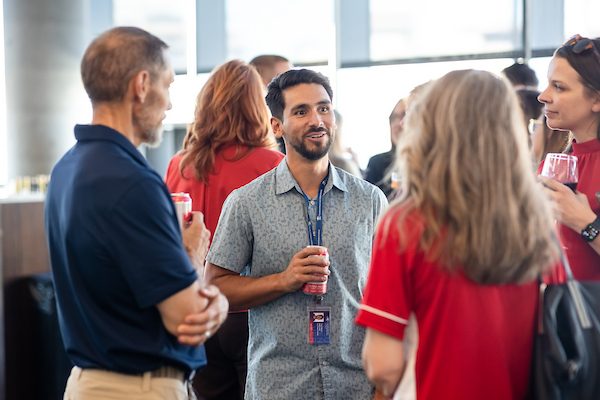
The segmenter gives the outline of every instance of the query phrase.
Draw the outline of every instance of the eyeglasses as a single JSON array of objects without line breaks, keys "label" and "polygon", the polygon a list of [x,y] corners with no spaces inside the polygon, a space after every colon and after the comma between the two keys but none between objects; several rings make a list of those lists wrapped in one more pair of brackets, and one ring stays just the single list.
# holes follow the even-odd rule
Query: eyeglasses
[{"label": "eyeglasses", "polygon": [[563,44],[563,47],[571,47],[573,53],[579,55],[591,50],[599,63],[600,63],[600,54],[596,48],[592,39],[585,38],[578,34],[573,36]]}]

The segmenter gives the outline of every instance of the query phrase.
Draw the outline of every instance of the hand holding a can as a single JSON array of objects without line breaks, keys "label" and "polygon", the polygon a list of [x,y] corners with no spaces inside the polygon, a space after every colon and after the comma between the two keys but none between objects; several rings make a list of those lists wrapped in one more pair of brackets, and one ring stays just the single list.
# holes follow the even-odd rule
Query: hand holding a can
[{"label": "hand holding a can", "polygon": [[292,258],[285,271],[279,274],[281,283],[285,292],[293,292],[298,290],[306,284],[310,282],[317,282],[322,283],[327,281],[330,273],[329,268],[330,263],[326,248],[322,246],[307,246],[296,253]]},{"label": "hand holding a can", "polygon": [[192,263],[201,277],[204,265],[204,261],[207,254],[210,241],[210,232],[203,223],[203,214],[199,212],[191,212],[190,224],[182,230],[183,239],[183,243],[187,253]]}]

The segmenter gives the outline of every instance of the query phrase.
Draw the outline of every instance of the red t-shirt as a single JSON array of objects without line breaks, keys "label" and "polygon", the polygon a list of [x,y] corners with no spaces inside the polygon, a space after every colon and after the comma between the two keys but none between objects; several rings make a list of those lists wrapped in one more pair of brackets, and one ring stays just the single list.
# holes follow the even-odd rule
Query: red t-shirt
[{"label": "red t-shirt", "polygon": [[[523,285],[478,285],[459,272],[451,274],[442,270],[440,266],[425,260],[424,254],[417,248],[423,221],[412,215],[405,222],[407,248],[400,253],[398,229],[395,225],[395,212],[391,211],[381,220],[375,239],[369,275],[361,308],[356,319],[357,323],[402,340],[409,315],[414,312],[417,322],[419,339],[416,360],[416,387],[418,399],[458,399],[465,400],[522,399],[527,394],[536,321],[538,290],[535,282]],[[385,235],[382,228],[391,221],[389,232]]]},{"label": "red t-shirt", "polygon": [[[595,193],[600,193],[600,140],[596,139],[581,143],[572,142],[573,150],[572,154],[578,157],[578,163],[577,161],[579,179],[577,187],[577,191],[585,194],[592,209],[596,215],[600,215],[600,203]],[[564,225],[560,224],[559,229],[560,238],[563,248],[568,259],[575,278],[584,281],[589,280],[600,281],[600,256],[581,236],[580,232],[577,232]],[[542,172],[543,162],[539,167],[538,172]]]},{"label": "red t-shirt", "polygon": [[[276,167],[285,156],[280,152],[265,148],[248,148],[244,146],[229,146],[216,154],[213,170],[208,177],[207,183],[201,182],[195,179],[192,166],[188,165],[184,172],[185,178],[181,175],[179,166],[181,158],[180,154],[175,155],[171,160],[168,167],[166,177],[166,184],[171,192],[188,192],[192,199],[192,210],[203,212],[205,224],[212,234],[214,234],[223,204],[228,195],[234,190],[250,182],[261,175]],[[248,152],[242,158],[237,159],[238,152]]]}]

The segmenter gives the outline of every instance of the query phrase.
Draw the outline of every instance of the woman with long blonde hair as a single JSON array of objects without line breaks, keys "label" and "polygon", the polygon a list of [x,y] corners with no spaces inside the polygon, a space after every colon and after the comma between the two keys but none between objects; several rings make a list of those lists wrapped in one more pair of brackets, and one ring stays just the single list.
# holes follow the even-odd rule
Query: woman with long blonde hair
[{"label": "woman with long blonde hair", "polygon": [[[186,192],[190,194],[194,211],[202,211],[206,226],[211,232],[215,231],[223,203],[230,193],[277,166],[284,156],[276,150],[275,138],[270,129],[270,116],[265,102],[262,81],[255,68],[239,60],[232,60],[216,68],[198,95],[194,121],[184,140],[183,149],[173,157],[168,168],[166,182],[171,192]],[[203,399],[225,398],[230,399],[243,399],[246,375],[246,356],[248,332],[247,323],[247,312],[231,313],[219,331],[205,343],[208,365],[199,371],[194,381],[194,386]]]},{"label": "woman with long blonde hair", "polygon": [[367,327],[363,356],[366,373],[384,395],[391,396],[404,372],[402,339],[410,314],[415,316],[420,336],[416,357],[416,390],[418,399],[517,399],[526,396],[532,351],[538,290],[535,279],[557,263],[558,250],[552,239],[553,219],[549,204],[532,171],[525,127],[516,95],[506,80],[484,71],[465,70],[451,72],[427,86],[408,111],[405,132],[398,143],[397,152],[401,189],[399,198],[382,218],[376,235],[370,272],[357,322]]}]

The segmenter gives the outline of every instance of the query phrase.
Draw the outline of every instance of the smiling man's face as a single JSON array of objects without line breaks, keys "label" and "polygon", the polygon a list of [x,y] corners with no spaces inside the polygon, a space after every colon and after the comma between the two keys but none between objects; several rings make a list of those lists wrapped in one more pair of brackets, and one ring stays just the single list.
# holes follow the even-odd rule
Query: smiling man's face
[{"label": "smiling man's face", "polygon": [[335,125],[335,118],[330,98],[324,87],[318,84],[309,84],[303,83],[288,88],[283,91],[284,102],[283,121],[278,121],[274,129],[276,135],[284,137],[287,152],[293,151],[308,160],[319,160],[326,156],[334,139]]}]

